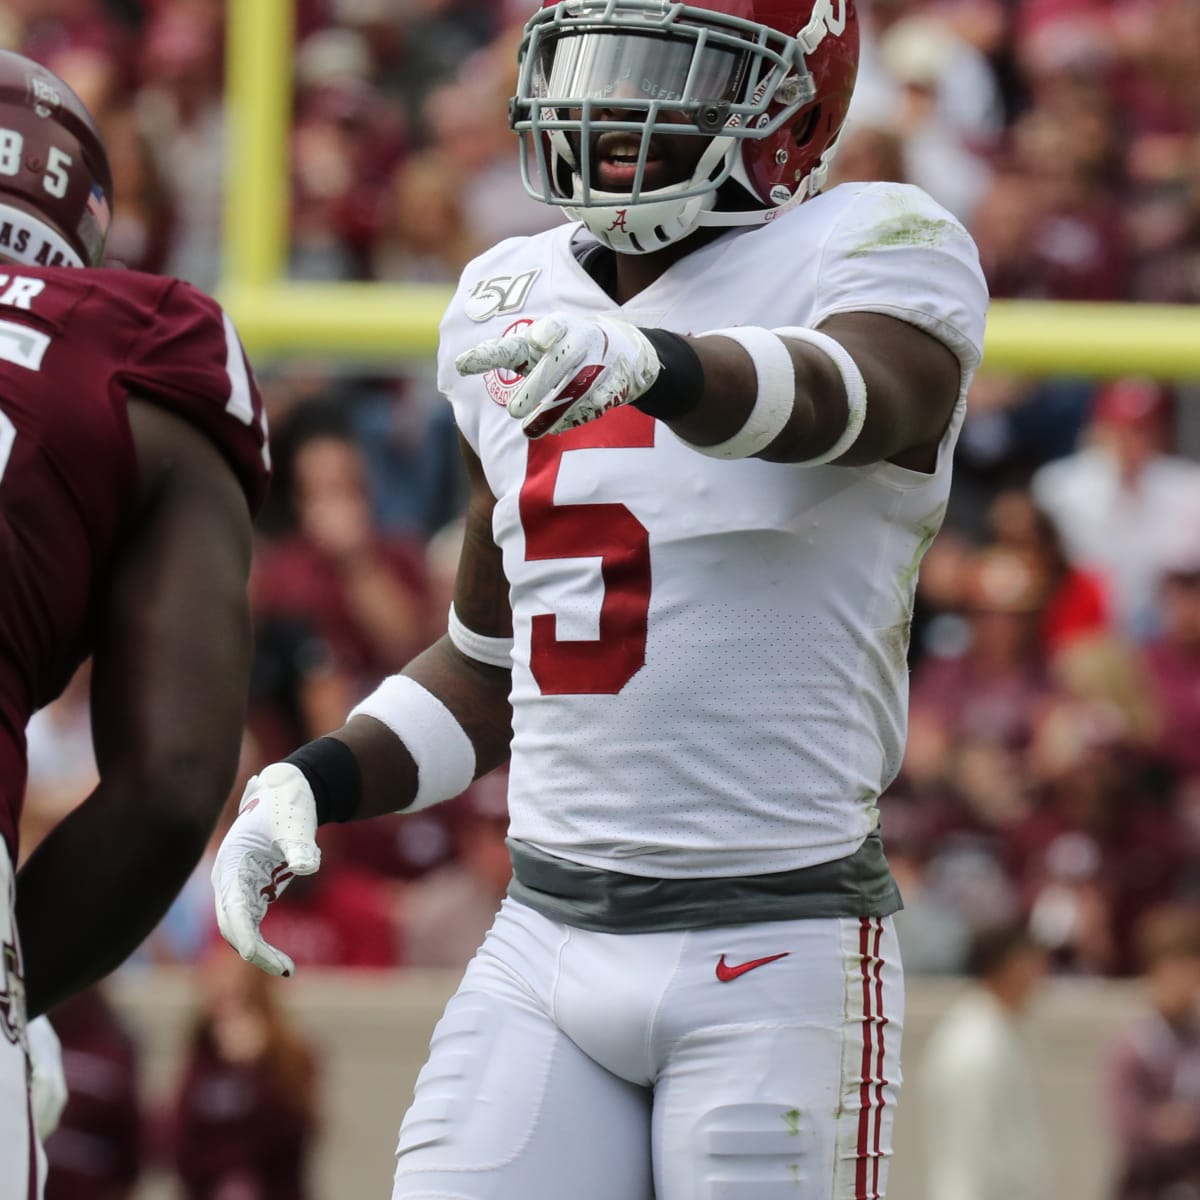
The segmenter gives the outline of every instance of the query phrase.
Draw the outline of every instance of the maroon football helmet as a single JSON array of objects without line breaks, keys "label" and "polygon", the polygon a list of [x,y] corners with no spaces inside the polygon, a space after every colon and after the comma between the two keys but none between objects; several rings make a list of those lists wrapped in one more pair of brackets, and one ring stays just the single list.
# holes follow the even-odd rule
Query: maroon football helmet
[{"label": "maroon football helmet", "polygon": [[107,155],[95,122],[78,96],[55,74],[26,57],[0,50],[0,256],[30,265],[100,265],[111,220],[112,182]]},{"label": "maroon football helmet", "polygon": [[[650,252],[683,238],[699,226],[758,225],[820,190],[848,109],[858,67],[859,33],[855,0],[590,0],[548,0],[526,25],[517,95],[512,102],[512,124],[522,139],[522,165],[527,188],[537,198],[563,207],[616,250],[629,253]],[[653,139],[665,136],[704,137],[708,142],[690,178],[664,187],[643,186]],[[596,185],[596,146],[604,134],[622,134],[627,191],[604,190]]]}]

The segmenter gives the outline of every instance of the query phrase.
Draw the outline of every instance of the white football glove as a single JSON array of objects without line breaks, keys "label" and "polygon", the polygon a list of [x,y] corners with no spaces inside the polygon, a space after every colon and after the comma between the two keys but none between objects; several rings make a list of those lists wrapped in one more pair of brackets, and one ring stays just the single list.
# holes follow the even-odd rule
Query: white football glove
[{"label": "white football glove", "polygon": [[57,1127],[68,1100],[68,1087],[64,1072],[61,1043],[48,1018],[41,1016],[28,1023],[26,1031],[31,1067],[30,1096],[35,1128],[38,1138],[44,1142]]},{"label": "white football glove", "polygon": [[296,765],[274,762],[248,781],[239,806],[239,813],[219,846],[211,876],[215,896],[217,921],[221,933],[243,958],[269,974],[289,976],[295,971],[294,960],[262,939],[260,928],[270,902],[278,898],[293,876],[314,874],[320,866],[321,854],[315,840],[317,824],[316,805],[310,785]]},{"label": "white football glove", "polygon": [[598,418],[611,409],[638,399],[653,385],[662,367],[653,345],[635,325],[613,317],[580,317],[556,312],[506,336],[484,342],[458,356],[455,367],[461,375],[475,375],[503,369],[526,377],[506,408],[510,416],[521,421],[522,431],[531,439],[573,428]]}]

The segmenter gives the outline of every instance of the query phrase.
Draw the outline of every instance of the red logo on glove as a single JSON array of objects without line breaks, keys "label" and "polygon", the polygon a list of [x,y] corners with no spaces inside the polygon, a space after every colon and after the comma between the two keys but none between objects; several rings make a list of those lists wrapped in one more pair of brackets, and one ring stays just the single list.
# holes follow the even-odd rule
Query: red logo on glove
[{"label": "red logo on glove", "polygon": [[540,437],[582,396],[586,393],[604,369],[603,365],[593,364],[582,368],[564,389],[556,403],[537,417],[524,432],[532,439]]},{"label": "red logo on glove", "polygon": [[260,895],[264,896],[270,904],[278,898],[279,889],[288,881],[293,878],[293,874],[288,868],[286,864],[281,863],[272,870],[270,883],[260,890]]}]

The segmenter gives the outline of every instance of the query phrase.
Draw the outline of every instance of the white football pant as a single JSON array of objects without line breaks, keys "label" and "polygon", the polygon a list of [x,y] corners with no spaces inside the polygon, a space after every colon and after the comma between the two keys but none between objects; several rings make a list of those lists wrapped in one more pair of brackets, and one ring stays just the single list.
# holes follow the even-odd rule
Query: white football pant
[{"label": "white football pant", "polygon": [[439,1023],[400,1134],[393,1200],[878,1200],[885,1195],[894,1111],[899,1086],[903,991],[898,948],[891,919],[807,919],[678,932],[615,934],[568,928],[508,899]]},{"label": "white football pant", "polygon": [[0,1197],[7,1200],[41,1200],[46,1174],[46,1161],[42,1146],[34,1131],[29,1086],[29,1064],[26,1045],[25,999],[19,946],[14,919],[15,878],[6,843],[0,838],[0,1149]]}]

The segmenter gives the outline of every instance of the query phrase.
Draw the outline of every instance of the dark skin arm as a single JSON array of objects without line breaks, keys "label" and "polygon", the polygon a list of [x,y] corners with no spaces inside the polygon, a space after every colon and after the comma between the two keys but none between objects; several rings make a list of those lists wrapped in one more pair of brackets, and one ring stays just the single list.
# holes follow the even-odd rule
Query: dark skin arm
[{"label": "dark skin arm", "polygon": [[139,468],[139,512],[112,576],[94,652],[92,696],[93,740],[100,780],[95,790],[47,836],[18,875],[16,918],[23,944],[29,1017],[34,1017],[108,973],[126,958],[157,924],[199,860],[233,783],[244,720],[252,642],[246,587],[251,553],[251,522],[245,499],[231,470],[205,436],[162,408],[131,400],[129,410]]},{"label": "dark skin arm", "polygon": [[[864,429],[849,452],[836,461],[838,465],[859,466],[886,461],[917,471],[931,472],[936,462],[936,452],[958,399],[962,372],[958,359],[943,343],[902,320],[870,312],[833,315],[818,328],[843,345],[857,362],[867,385],[868,403]],[[804,462],[834,445],[847,422],[847,399],[841,376],[829,357],[814,345],[788,340],[796,375],[796,404],[786,427],[759,457],[775,462]],[[688,339],[705,368],[706,386],[699,405],[685,417],[670,424],[682,439],[701,446],[725,441],[743,426],[756,397],[756,376],[749,355],[732,340],[715,336]]]},{"label": "dark skin arm", "polygon": [[[402,673],[413,678],[447,705],[468,735],[476,751],[476,779],[508,760],[511,740],[510,672],[465,656],[444,636],[406,666]],[[512,637],[512,622],[507,581],[503,573],[501,555],[492,535],[492,514],[495,502],[478,459],[465,442],[459,441],[467,465],[470,490],[463,547],[457,573],[454,602],[459,619],[470,629],[485,636]],[[386,727],[371,717],[357,716],[332,735],[352,748],[363,776],[363,797],[356,820],[392,812],[412,804],[417,788],[417,767],[403,743]]]}]

